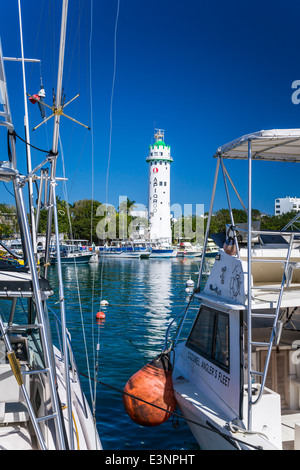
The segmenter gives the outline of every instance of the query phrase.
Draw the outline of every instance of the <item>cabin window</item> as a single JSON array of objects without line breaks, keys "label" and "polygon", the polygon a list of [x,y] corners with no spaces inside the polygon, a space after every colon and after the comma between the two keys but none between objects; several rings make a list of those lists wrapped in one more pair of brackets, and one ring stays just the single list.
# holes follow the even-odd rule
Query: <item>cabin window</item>
[{"label": "cabin window", "polygon": [[229,318],[228,314],[218,311],[206,306],[202,306],[186,344],[187,347],[214,363],[219,367],[228,372],[229,372]]}]

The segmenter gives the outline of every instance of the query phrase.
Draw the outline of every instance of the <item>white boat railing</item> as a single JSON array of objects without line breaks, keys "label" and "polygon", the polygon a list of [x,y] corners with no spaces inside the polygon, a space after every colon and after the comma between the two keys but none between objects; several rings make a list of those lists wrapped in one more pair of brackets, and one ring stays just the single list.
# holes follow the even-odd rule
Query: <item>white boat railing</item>
[{"label": "white boat railing", "polygon": [[[238,229],[247,233],[247,301],[245,306],[247,313],[248,338],[245,352],[248,358],[248,375],[247,379],[248,399],[248,430],[252,431],[252,408],[261,398],[265,385],[272,347],[280,332],[279,313],[284,289],[294,267],[290,261],[293,245],[295,232],[285,231],[293,224],[288,224],[284,230],[276,232],[272,231],[253,230],[252,213],[252,159],[258,159],[267,160],[271,158],[268,152],[274,152],[273,160],[294,162],[299,160],[299,152],[292,147],[293,154],[288,158],[289,143],[293,145],[297,142],[298,148],[300,136],[299,130],[288,130],[287,132],[283,131],[262,131],[256,134],[246,136],[218,149],[215,155],[217,161],[205,236],[203,251],[205,253],[208,241],[219,172],[221,166],[231,223],[231,227],[238,257],[241,259],[239,243],[237,239],[237,228],[235,223],[228,189],[227,178],[231,184],[233,189],[247,215],[247,229]],[[268,350],[266,363],[263,371],[251,371],[251,357],[253,349],[257,344],[252,341],[252,318],[256,315],[252,310],[255,286],[252,285],[252,262],[258,262],[252,255],[253,248],[252,239],[260,234],[273,235],[275,234],[290,238],[290,243],[286,245],[287,250],[282,279],[278,291],[278,298],[275,311],[271,336],[269,342],[263,344]],[[247,193],[248,199],[247,204],[244,204],[224,165],[223,158],[236,158],[246,160],[248,165],[248,189]],[[258,398],[253,402],[252,395],[252,378],[257,375],[261,378],[262,384]],[[195,292],[200,292],[200,287],[204,273],[204,255],[201,260],[197,286]],[[260,260],[264,263],[275,262],[267,257]],[[294,224],[299,219],[300,215],[294,217]]]}]

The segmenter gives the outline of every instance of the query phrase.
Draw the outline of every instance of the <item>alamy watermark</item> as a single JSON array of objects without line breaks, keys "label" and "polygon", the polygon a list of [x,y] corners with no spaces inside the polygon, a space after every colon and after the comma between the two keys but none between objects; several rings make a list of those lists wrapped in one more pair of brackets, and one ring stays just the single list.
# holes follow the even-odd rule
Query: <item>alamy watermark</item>
[{"label": "alamy watermark", "polygon": [[295,90],[292,94],[291,99],[293,104],[298,105],[300,102],[300,80],[294,80],[292,83],[291,88]]},{"label": "alamy watermark", "polygon": [[[119,203],[118,210],[111,204],[101,204],[97,207],[96,216],[101,218],[96,227],[96,234],[100,240],[115,239],[125,240],[131,238],[141,238],[150,239],[151,233],[151,224],[153,219],[149,218],[148,209],[144,204],[137,203],[127,206],[128,197],[124,196],[119,196]],[[164,219],[163,223],[170,223],[172,230],[174,239],[189,238],[194,244],[203,244],[204,236],[204,204],[186,204],[182,205],[175,203],[170,206],[170,219],[166,222],[165,218],[169,216],[164,212],[155,216]]]}]

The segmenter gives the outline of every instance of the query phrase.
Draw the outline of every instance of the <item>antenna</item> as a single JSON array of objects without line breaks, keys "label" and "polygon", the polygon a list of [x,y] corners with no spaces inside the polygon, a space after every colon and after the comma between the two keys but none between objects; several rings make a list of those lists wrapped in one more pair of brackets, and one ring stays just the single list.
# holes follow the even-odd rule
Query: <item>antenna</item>
[{"label": "antenna", "polygon": [[164,134],[165,130],[161,129],[155,129],[156,132],[155,132],[154,136],[157,142],[158,141],[163,141],[164,139]]},{"label": "antenna", "polygon": [[75,96],[65,104],[60,106],[58,109],[55,105],[53,106],[48,105],[44,102],[42,102],[36,97],[27,93],[27,96],[32,100],[39,102],[40,105],[45,106],[50,109],[52,110],[52,114],[46,118],[39,124],[32,129],[33,131],[35,130],[51,118],[55,116],[63,116],[84,127],[89,130],[91,130],[89,126],[86,125],[67,115],[63,112],[64,108],[81,95],[79,93]]}]

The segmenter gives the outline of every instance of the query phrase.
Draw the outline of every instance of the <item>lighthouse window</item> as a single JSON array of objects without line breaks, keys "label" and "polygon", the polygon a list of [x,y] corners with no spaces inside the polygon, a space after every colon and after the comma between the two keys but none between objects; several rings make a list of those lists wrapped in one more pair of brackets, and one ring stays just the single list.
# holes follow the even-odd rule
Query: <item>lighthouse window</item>
[{"label": "lighthouse window", "polygon": [[229,373],[229,316],[224,313],[205,306],[202,306],[199,311],[198,315],[186,344],[187,347],[204,357]]},{"label": "lighthouse window", "polygon": [[160,180],[159,185],[162,186],[163,184],[162,180],[161,182]]},{"label": "lighthouse window", "polygon": [[167,186],[167,182],[164,182],[164,186]]}]

